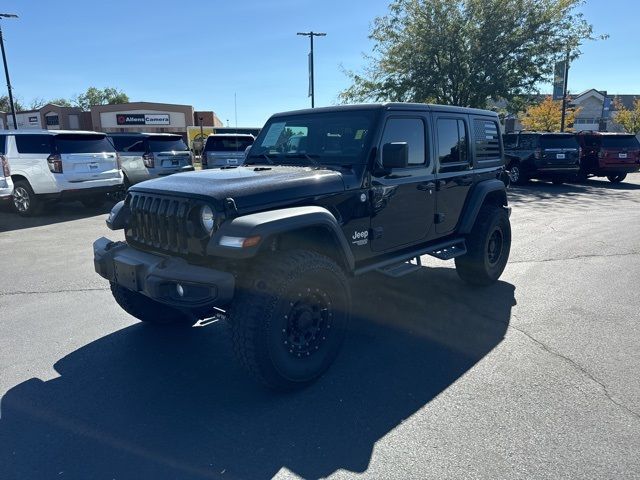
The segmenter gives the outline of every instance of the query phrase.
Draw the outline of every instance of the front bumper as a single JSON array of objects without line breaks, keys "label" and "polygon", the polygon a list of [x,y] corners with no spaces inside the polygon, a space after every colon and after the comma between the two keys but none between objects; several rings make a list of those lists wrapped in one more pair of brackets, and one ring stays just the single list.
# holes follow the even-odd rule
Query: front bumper
[{"label": "front bumper", "polygon": [[115,242],[103,237],[93,242],[95,271],[103,277],[128,289],[142,294],[156,301],[179,308],[204,308],[225,306],[233,299],[235,282],[234,276],[230,273],[190,264],[183,259],[144,252],[133,248],[124,242]]}]

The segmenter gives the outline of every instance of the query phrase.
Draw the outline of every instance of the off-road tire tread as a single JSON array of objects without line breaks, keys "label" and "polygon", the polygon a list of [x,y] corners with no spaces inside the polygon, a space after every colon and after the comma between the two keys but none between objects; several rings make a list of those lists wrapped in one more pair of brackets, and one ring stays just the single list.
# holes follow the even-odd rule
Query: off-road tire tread
[{"label": "off-road tire tread", "polygon": [[[342,269],[331,259],[316,252],[304,250],[294,250],[283,252],[277,252],[258,259],[253,268],[237,280],[235,297],[229,315],[229,323],[234,355],[242,367],[258,382],[272,389],[285,390],[297,388],[312,381],[295,384],[285,381],[273,374],[268,367],[270,359],[265,357],[269,353],[256,347],[264,337],[271,321],[270,314],[276,306],[281,294],[289,288],[292,282],[308,271],[314,271],[320,266],[330,270],[337,276],[346,288],[349,304],[351,300],[348,281]],[[258,284],[264,284],[268,288],[258,289]]]},{"label": "off-road tire tread", "polygon": [[[455,259],[456,271],[462,280],[473,285],[484,286],[494,283],[496,280],[489,277],[484,268],[485,243],[486,237],[485,233],[495,216],[505,216],[508,224],[508,215],[504,208],[494,205],[484,205],[479,212],[470,235],[466,239],[467,249],[467,253],[464,255]],[[510,248],[510,240],[511,236],[509,233],[509,241],[508,250],[504,253],[508,256]]]}]

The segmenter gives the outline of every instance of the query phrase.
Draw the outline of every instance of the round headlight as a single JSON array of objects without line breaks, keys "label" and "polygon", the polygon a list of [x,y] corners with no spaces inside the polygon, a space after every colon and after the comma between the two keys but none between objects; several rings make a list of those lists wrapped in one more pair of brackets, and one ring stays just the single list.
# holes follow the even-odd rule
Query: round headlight
[{"label": "round headlight", "polygon": [[207,204],[201,208],[201,224],[204,229],[207,233],[211,234],[214,228],[214,220],[215,218],[214,213],[211,208]]}]

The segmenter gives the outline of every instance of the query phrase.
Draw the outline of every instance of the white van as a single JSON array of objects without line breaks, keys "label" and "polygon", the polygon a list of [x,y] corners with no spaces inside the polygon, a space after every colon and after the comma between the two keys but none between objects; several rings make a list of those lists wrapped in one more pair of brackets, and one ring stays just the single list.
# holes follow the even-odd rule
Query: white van
[{"label": "white van", "polygon": [[13,183],[10,174],[10,169],[8,160],[5,154],[6,136],[0,136],[0,205],[10,201],[13,193]]},{"label": "white van", "polygon": [[80,199],[87,207],[95,207],[104,201],[107,193],[118,192],[123,188],[123,178],[118,156],[113,146],[103,133],[83,131],[18,130],[0,133],[4,137],[5,155],[11,169],[11,176],[14,185],[13,202],[18,214],[25,216],[38,214],[45,202],[53,200],[68,199]]}]

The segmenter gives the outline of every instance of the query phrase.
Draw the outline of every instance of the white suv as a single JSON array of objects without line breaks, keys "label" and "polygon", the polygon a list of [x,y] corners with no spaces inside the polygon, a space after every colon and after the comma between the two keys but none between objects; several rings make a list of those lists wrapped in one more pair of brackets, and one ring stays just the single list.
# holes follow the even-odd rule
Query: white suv
[{"label": "white suv", "polygon": [[0,204],[10,201],[13,193],[13,183],[10,174],[10,170],[8,160],[4,154],[5,150],[6,138],[5,136],[0,136]]},{"label": "white suv", "polygon": [[96,207],[104,201],[107,193],[116,192],[123,188],[123,178],[118,156],[113,146],[104,133],[77,131],[18,131],[0,132],[4,138],[5,155],[10,167],[14,186],[13,203],[19,214],[26,216],[37,214],[46,201],[65,199],[80,199],[87,207]]}]

